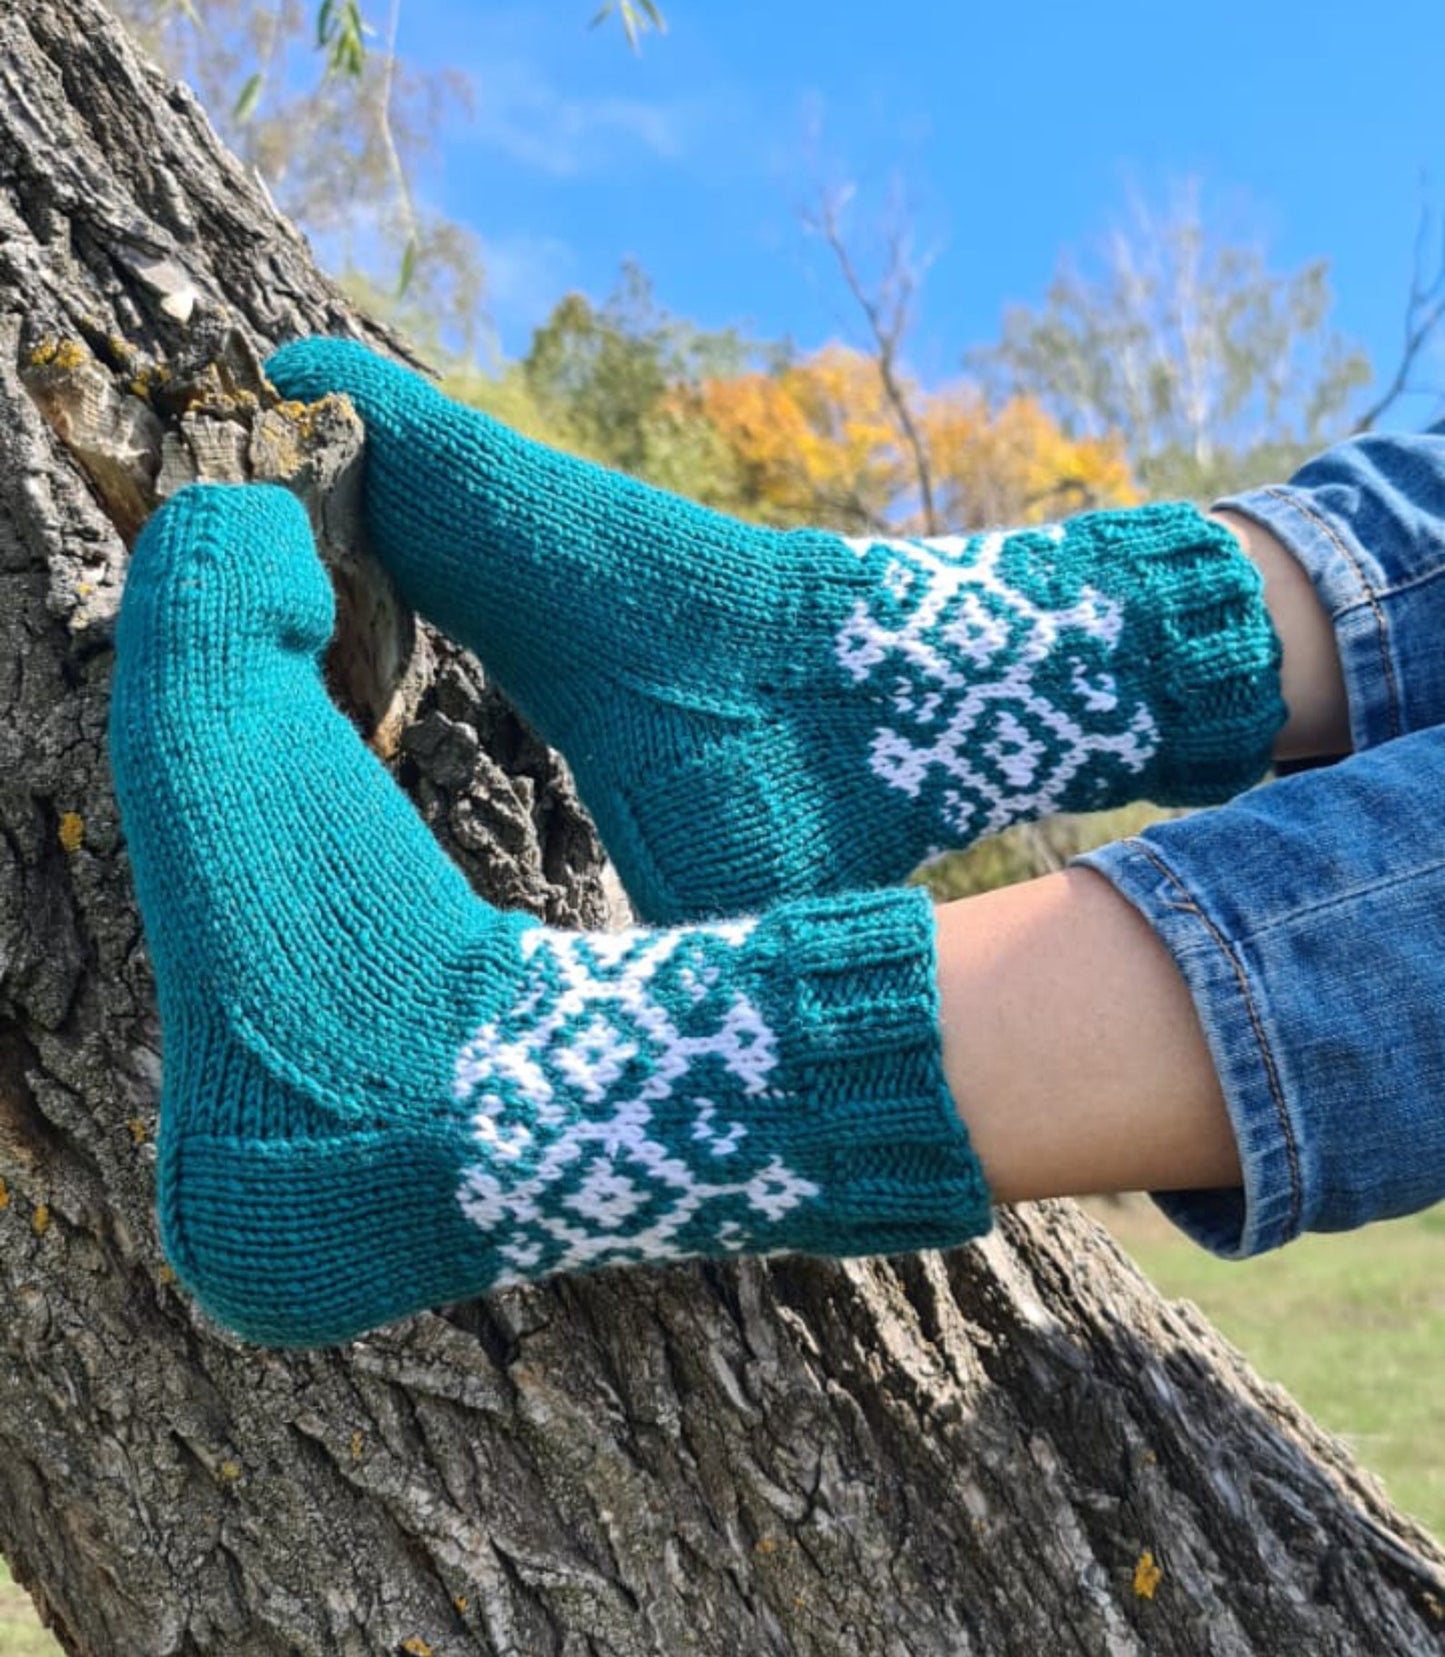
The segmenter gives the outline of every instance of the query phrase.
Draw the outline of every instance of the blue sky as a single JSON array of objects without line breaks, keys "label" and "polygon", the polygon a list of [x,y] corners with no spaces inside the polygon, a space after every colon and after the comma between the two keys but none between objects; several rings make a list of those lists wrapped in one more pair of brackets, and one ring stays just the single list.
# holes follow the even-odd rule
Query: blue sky
[{"label": "blue sky", "polygon": [[[589,0],[549,0],[547,6],[405,0],[399,51],[421,63],[463,70],[475,87],[475,112],[448,123],[441,169],[424,183],[427,195],[478,230],[489,258],[492,314],[508,353],[524,349],[529,328],[568,287],[604,295],[626,256],[641,261],[667,307],[712,327],[731,323],[808,346],[857,328],[825,252],[800,229],[798,209],[824,181],[855,181],[854,227],[863,246],[895,189],[907,197],[919,246],[932,254],[910,357],[930,381],[955,374],[964,349],[994,340],[1007,303],[1038,301],[1063,250],[1085,250],[1125,216],[1131,187],[1159,202],[1170,181],[1197,175],[1207,204],[1234,233],[1267,243],[1274,267],[1287,270],[1322,254],[1332,261],[1338,325],[1367,348],[1381,372],[1397,357],[1421,203],[1441,201],[1445,183],[1445,6],[1438,0],[1396,0],[1372,8],[1337,0],[1220,0],[1190,8],[1153,0],[978,5],[971,0],[734,0],[663,0],[671,31],[631,56],[617,27],[588,31]],[[1434,404],[1420,401],[1400,418],[1423,418]],[[1432,377],[1445,386],[1445,347]]]}]

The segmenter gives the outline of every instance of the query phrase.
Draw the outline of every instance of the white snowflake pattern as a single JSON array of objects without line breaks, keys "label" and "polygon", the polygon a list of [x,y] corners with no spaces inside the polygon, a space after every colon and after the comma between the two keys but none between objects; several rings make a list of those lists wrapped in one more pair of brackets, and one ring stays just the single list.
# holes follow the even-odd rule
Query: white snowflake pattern
[{"label": "white snowflake pattern", "polygon": [[[1104,755],[1129,772],[1140,772],[1159,748],[1159,732],[1152,713],[1143,702],[1111,721],[1113,729],[1087,728],[1077,712],[1119,714],[1121,693],[1112,675],[1073,660],[1069,676],[1073,707],[1050,699],[1040,691],[1036,668],[1066,640],[1086,643],[1095,654],[1115,651],[1123,625],[1121,606],[1094,587],[1083,586],[1073,604],[1051,609],[1011,586],[1000,572],[1009,537],[997,532],[976,537],[948,536],[926,541],[855,539],[847,543],[860,556],[889,555],[880,586],[892,603],[859,601],[835,638],[836,659],[855,684],[873,683],[894,721],[876,730],[870,752],[870,768],[888,785],[917,800],[930,782],[939,783],[936,805],[944,827],[953,835],[969,837],[993,832],[1018,819],[1057,811],[1069,785],[1089,763]],[[1029,531],[1060,544],[1067,534],[1061,525]],[[1008,791],[1001,794],[995,775],[1001,775]]]},{"label": "white snowflake pattern", "polygon": [[[457,1057],[453,1092],[468,1110],[481,1158],[464,1170],[457,1196],[467,1217],[495,1237],[508,1268],[496,1281],[516,1281],[542,1270],[571,1270],[615,1260],[670,1259],[698,1251],[695,1218],[713,1204],[712,1245],[723,1251],[742,1246],[747,1214],[772,1225],[820,1191],[776,1155],[746,1157],[748,1129],[711,1098],[692,1093],[701,1064],[716,1081],[719,1066],[746,1098],[764,1094],[777,1063],[777,1040],[756,1006],[719,972],[718,953],[744,948],[755,924],[743,921],[660,933],[637,930],[596,938],[533,927],[521,936],[527,976],[514,1005],[479,1029]],[[665,995],[658,977],[670,966]]]}]

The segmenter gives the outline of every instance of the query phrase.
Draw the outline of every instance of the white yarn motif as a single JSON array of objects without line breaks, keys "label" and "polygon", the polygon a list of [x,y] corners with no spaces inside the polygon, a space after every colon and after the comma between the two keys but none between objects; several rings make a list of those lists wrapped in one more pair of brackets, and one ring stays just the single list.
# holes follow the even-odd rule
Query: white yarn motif
[{"label": "white yarn motif", "polygon": [[[1141,771],[1159,747],[1159,730],[1146,704],[1121,709],[1119,686],[1100,662],[1116,649],[1124,620],[1119,604],[1089,585],[1068,608],[1049,609],[1010,585],[999,571],[1009,536],[993,533],[922,540],[849,539],[847,544],[862,558],[884,551],[889,559],[876,595],[858,603],[834,640],[837,661],[856,684],[870,683],[894,719],[876,731],[870,752],[870,767],[884,782],[917,800],[928,789],[944,830],[966,839],[992,833],[1019,819],[1056,811],[1070,782],[1097,756],[1108,756],[1129,773]],[[1036,681],[1038,665],[1060,648],[1068,649],[1072,709],[1043,695]],[[1078,711],[1109,716],[1113,729],[1086,729],[1075,716]],[[1059,544],[1067,537],[1062,525],[1026,531]]]},{"label": "white yarn motif", "polygon": [[527,973],[522,994],[504,1014],[481,1027],[457,1057],[453,1090],[459,1104],[472,1108],[471,1127],[482,1158],[464,1170],[457,1198],[468,1217],[498,1240],[498,1253],[514,1268],[497,1276],[497,1284],[617,1261],[674,1259],[699,1252],[697,1214],[712,1205],[705,1241],[720,1250],[743,1248],[762,1222],[773,1223],[819,1191],[775,1154],[748,1146],[748,1126],[696,1091],[712,1082],[753,1097],[765,1094],[777,1061],[775,1035],[747,996],[718,982],[729,953],[745,945],[755,923],[743,921],[662,933],[640,929],[594,937],[535,927],[520,936]]}]

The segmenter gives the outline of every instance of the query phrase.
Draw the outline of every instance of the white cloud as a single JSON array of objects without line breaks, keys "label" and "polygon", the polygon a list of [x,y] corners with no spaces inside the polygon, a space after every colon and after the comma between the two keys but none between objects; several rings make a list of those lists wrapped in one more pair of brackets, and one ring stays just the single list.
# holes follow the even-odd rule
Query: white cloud
[{"label": "white cloud", "polygon": [[607,167],[636,154],[667,160],[680,159],[697,124],[697,109],[682,101],[651,102],[636,98],[566,94],[524,59],[512,58],[489,61],[474,73],[476,112],[457,135],[462,141],[498,150],[517,163],[563,179]]}]

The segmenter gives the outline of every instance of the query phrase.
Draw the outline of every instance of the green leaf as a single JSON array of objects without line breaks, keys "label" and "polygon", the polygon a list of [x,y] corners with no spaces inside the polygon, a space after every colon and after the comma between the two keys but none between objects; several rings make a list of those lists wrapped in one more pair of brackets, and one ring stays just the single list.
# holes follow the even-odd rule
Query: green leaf
[{"label": "green leaf", "polygon": [[366,52],[365,36],[371,32],[361,13],[358,0],[322,0],[317,15],[317,46],[327,54],[326,75],[345,74],[358,79],[363,72]]},{"label": "green leaf", "polygon": [[418,252],[418,238],[414,232],[409,238],[403,254],[396,291],[396,299],[404,298],[414,276]]},{"label": "green leaf", "polygon": [[606,0],[592,18],[590,27],[596,28],[615,13],[620,19],[630,47],[636,53],[639,49],[639,36],[651,28],[662,34],[667,33],[667,26],[656,0]]},{"label": "green leaf", "polygon": [[233,108],[233,116],[240,123],[246,123],[254,113],[264,86],[265,76],[259,71],[252,74],[244,84]]}]

